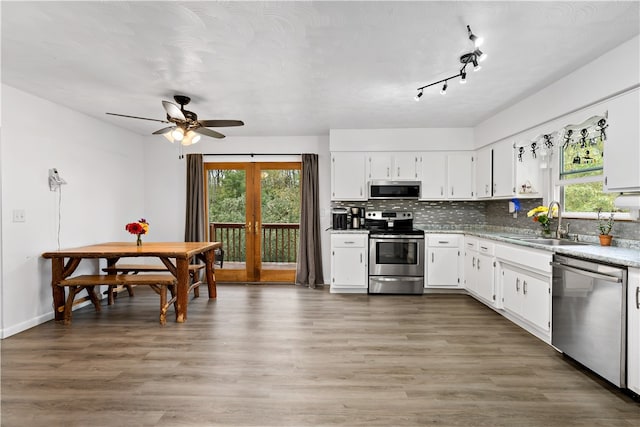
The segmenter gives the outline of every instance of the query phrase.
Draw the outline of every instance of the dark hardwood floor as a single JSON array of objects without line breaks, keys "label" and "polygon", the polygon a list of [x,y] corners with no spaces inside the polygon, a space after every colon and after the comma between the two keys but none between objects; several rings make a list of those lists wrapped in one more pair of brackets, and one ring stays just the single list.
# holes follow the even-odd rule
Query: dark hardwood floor
[{"label": "dark hardwood floor", "polygon": [[74,312],[72,325],[66,326],[52,321],[1,341],[1,426],[283,426],[616,426],[639,427],[640,404],[470,297],[462,295],[391,296],[341,295],[291,286],[219,286],[217,300],[208,300],[205,293],[190,302],[188,323],[176,324],[171,309],[166,327],[158,324],[158,297],[151,290],[137,289],[134,299],[122,293],[114,306],[104,306],[101,314],[88,307]]}]

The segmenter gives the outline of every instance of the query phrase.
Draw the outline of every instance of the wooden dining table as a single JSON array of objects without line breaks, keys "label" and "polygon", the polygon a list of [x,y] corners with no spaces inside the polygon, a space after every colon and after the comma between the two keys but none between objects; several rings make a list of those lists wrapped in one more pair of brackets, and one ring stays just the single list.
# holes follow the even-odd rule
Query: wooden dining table
[{"label": "wooden dining table", "polygon": [[107,267],[113,267],[120,258],[139,257],[157,257],[177,279],[176,302],[176,321],[180,323],[187,321],[187,310],[190,281],[189,268],[190,260],[195,257],[203,261],[205,265],[206,277],[208,288],[209,298],[216,298],[216,285],[214,267],[215,251],[223,245],[219,242],[145,242],[138,247],[135,242],[109,242],[74,248],[53,251],[42,253],[43,257],[52,261],[52,277],[51,281],[53,296],[54,311],[56,320],[64,320],[64,313],[59,309],[65,305],[65,289],[57,285],[61,281],[72,275],[83,259],[106,259]]}]

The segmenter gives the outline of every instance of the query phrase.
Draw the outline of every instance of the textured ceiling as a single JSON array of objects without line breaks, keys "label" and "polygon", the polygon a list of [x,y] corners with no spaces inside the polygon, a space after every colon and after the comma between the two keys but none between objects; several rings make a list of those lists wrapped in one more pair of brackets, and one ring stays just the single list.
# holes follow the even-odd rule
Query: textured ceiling
[{"label": "textured ceiling", "polygon": [[[203,119],[241,119],[246,127],[218,129],[228,135],[321,135],[333,128],[465,127],[475,125],[498,111],[535,92],[640,33],[639,2],[515,2],[95,2],[2,2],[2,81],[7,84],[141,134],[149,134],[163,124],[104,115],[108,112],[163,119],[162,99],[171,100],[176,93],[193,97],[189,107]],[[448,95],[440,96],[438,86],[426,90],[421,102],[414,101],[415,88],[458,72],[460,55],[471,49],[465,25],[486,39],[482,48],[489,56],[480,72],[470,72],[465,86],[450,81]]]}]

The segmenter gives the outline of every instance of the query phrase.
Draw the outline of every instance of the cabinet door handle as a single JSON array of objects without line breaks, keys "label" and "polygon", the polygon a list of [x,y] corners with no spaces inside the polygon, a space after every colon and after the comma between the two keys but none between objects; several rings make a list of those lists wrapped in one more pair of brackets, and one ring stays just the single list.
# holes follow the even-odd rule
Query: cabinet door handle
[{"label": "cabinet door handle", "polygon": [[477,268],[479,271],[480,267],[480,260],[478,257],[477,262]]},{"label": "cabinet door handle", "polygon": [[390,175],[390,169],[391,168],[387,167],[387,172],[386,173],[388,178]]},{"label": "cabinet door handle", "polygon": [[496,191],[497,186],[496,188],[496,183],[494,183],[493,186],[493,192],[494,194],[498,191]]},{"label": "cabinet door handle", "polygon": [[523,294],[526,295],[527,293],[527,283],[525,280],[523,283]]},{"label": "cabinet door handle", "polygon": [[516,278],[516,291],[519,292],[520,288],[519,284],[520,282],[519,278]]},{"label": "cabinet door handle", "polygon": [[360,261],[361,265],[363,261],[363,256],[361,252],[360,254]]},{"label": "cabinet door handle", "polygon": [[454,193],[454,188],[452,185],[451,190],[451,194],[453,197]]},{"label": "cabinet door handle", "polygon": [[400,167],[398,167],[397,170],[397,176],[400,176]]},{"label": "cabinet door handle", "polygon": [[434,254],[432,251],[431,256],[431,262],[434,263]]},{"label": "cabinet door handle", "polygon": [[485,184],[485,194],[488,194],[488,184]]},{"label": "cabinet door handle", "polygon": [[360,190],[360,196],[364,195],[363,194],[363,189],[361,185]]},{"label": "cabinet door handle", "polygon": [[439,244],[447,244],[450,242],[448,241],[438,241]]},{"label": "cabinet door handle", "polygon": [[441,187],[441,196],[445,195],[444,194],[444,190],[442,185]]},{"label": "cabinet door handle", "polygon": [[640,309],[640,286],[636,287],[636,305],[637,309]]},{"label": "cabinet door handle", "polygon": [[472,263],[472,267],[475,268],[476,260],[475,256],[474,258],[473,256]]}]

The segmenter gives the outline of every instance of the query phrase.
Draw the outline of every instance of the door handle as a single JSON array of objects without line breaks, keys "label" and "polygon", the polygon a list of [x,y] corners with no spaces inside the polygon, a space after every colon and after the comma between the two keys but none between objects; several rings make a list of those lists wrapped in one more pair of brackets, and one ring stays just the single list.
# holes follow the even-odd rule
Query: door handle
[{"label": "door handle", "polygon": [[452,185],[451,190],[451,194],[453,197],[454,193],[454,188]]},{"label": "door handle", "polygon": [[443,191],[443,186],[441,186],[441,196],[443,196],[444,190]]},{"label": "door handle", "polygon": [[476,259],[474,256],[472,259],[472,267],[475,268],[476,263]]},{"label": "door handle", "polygon": [[621,283],[622,279],[618,277],[603,274],[568,266],[554,261],[550,263],[553,267],[564,270],[578,274],[583,275],[597,279],[617,283]]},{"label": "door handle", "polygon": [[526,295],[527,293],[527,284],[526,280],[524,281],[523,282],[523,294]]},{"label": "door handle", "polygon": [[397,176],[400,176],[400,167],[398,167],[397,170]]},{"label": "door handle", "polygon": [[636,287],[636,305],[637,309],[640,309],[640,286]]},{"label": "door handle", "polygon": [[247,233],[252,233],[252,222],[247,222],[249,223],[245,226],[246,232]]},{"label": "door handle", "polygon": [[434,254],[432,251],[431,256],[431,262],[434,263]]},{"label": "door handle", "polygon": [[519,278],[516,278],[516,291],[519,292],[520,288],[519,284],[520,282]]},{"label": "door handle", "polygon": [[363,261],[363,256],[361,252],[360,254],[360,261],[361,265]]},{"label": "door handle", "polygon": [[479,271],[480,267],[480,260],[478,257],[477,262],[477,268]]}]

